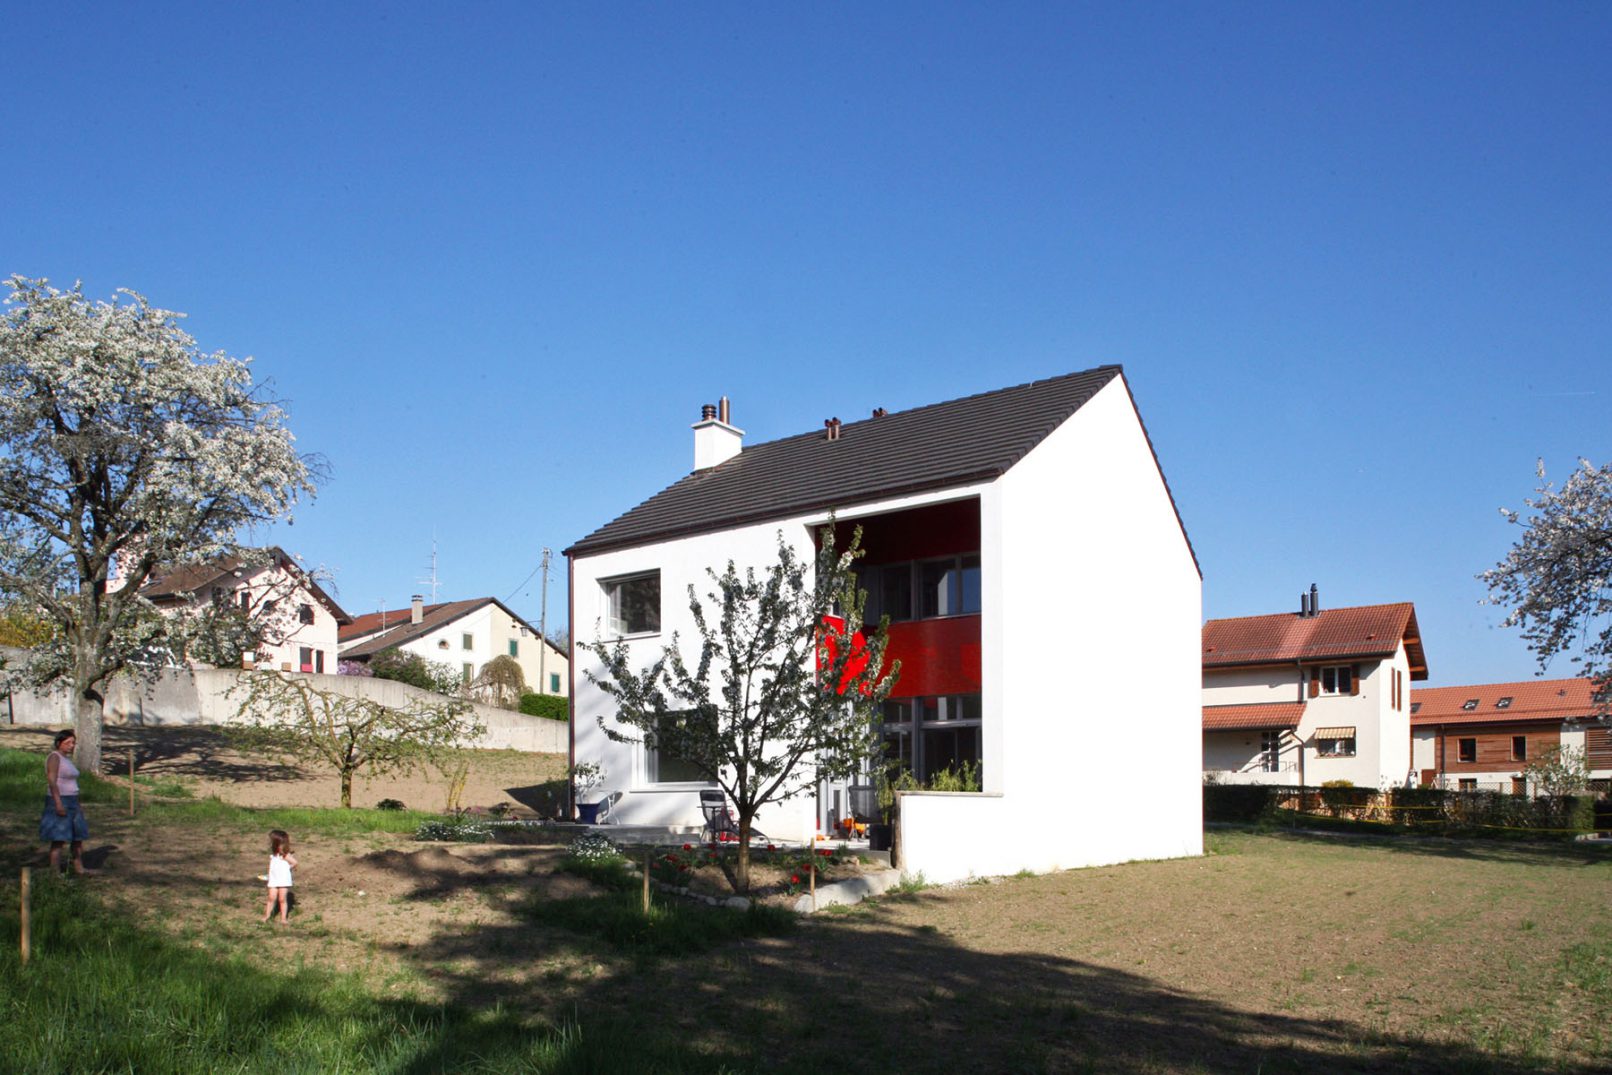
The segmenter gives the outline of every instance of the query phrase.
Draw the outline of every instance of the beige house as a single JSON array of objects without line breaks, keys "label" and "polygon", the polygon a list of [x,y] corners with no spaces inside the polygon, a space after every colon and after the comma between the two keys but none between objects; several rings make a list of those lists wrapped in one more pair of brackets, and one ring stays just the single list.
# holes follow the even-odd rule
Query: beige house
[{"label": "beige house", "polygon": [[1373,788],[1412,785],[1410,683],[1427,679],[1428,671],[1413,605],[1404,603],[1321,610],[1314,585],[1297,612],[1207,621],[1202,632],[1203,766],[1206,778],[1226,782],[1318,785],[1344,779],[1356,786]]},{"label": "beige house", "polygon": [[263,633],[255,663],[287,671],[335,673],[339,629],[352,619],[286,552],[276,546],[154,574],[140,594],[168,614],[196,614],[208,607],[224,603],[238,608]]},{"label": "beige house", "polygon": [[473,680],[488,661],[503,654],[514,658],[521,666],[528,692],[561,696],[568,695],[568,655],[545,641],[537,629],[491,597],[426,605],[418,595],[408,608],[370,613],[354,619],[340,631],[340,659],[366,662],[375,654],[394,647],[433,662],[452,665],[466,684]]}]

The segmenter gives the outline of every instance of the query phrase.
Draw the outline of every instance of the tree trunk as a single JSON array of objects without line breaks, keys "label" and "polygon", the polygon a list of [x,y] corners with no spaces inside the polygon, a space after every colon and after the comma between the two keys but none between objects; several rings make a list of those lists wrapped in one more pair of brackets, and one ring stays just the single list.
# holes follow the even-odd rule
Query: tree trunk
[{"label": "tree trunk", "polygon": [[83,668],[75,668],[72,690],[75,707],[74,731],[76,736],[75,763],[82,771],[98,774],[102,773],[102,739],[104,699]]},{"label": "tree trunk", "polygon": [[752,817],[741,814],[738,820],[738,853],[736,873],[737,891],[742,894],[748,893],[750,886],[749,868],[750,858],[750,836],[752,829]]},{"label": "tree trunk", "polygon": [[341,804],[342,808],[351,808],[352,780],[353,773],[351,769],[343,769],[340,775],[341,785],[340,783]]}]

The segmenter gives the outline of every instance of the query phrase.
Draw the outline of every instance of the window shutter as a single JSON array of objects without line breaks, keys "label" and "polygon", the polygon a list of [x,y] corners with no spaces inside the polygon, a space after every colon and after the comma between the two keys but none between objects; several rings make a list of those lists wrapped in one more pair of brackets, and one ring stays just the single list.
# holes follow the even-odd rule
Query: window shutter
[{"label": "window shutter", "polygon": [[1318,667],[1311,670],[1308,694],[1310,698],[1314,698],[1318,697],[1320,690],[1320,671]]},{"label": "window shutter", "polygon": [[1360,671],[1358,665],[1351,666],[1351,695],[1358,695],[1360,692]]}]

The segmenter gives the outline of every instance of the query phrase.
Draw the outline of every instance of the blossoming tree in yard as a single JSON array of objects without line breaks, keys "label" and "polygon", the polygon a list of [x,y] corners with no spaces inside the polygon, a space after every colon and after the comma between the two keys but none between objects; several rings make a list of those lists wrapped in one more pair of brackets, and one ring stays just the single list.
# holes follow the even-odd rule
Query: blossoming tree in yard
[{"label": "blossoming tree in yard", "polygon": [[649,668],[634,670],[626,643],[585,645],[603,664],[602,674],[586,673],[618,707],[612,720],[600,717],[601,729],[615,741],[639,742],[684,760],[722,788],[733,803],[738,826],[736,888],[749,889],[749,845],[754,819],[761,806],[813,791],[819,779],[854,776],[876,749],[881,708],[899,672],[899,662],[884,673],[885,623],[864,633],[864,593],[856,587],[851,565],[860,554],[860,530],[844,551],[836,549],[831,525],[823,529],[815,563],[803,560],[780,536],[778,560],[765,569],[707,571],[714,587],[702,598],[691,584],[688,603],[699,639],[687,654],[677,633]]},{"label": "blossoming tree in yard", "polygon": [[64,678],[72,685],[80,766],[100,770],[103,685],[108,676],[136,662],[171,628],[138,593],[157,566],[199,561],[238,551],[237,535],[248,525],[287,517],[299,497],[313,495],[313,462],[297,453],[282,411],[254,388],[246,360],[201,352],[178,324],[182,315],[155,307],[129,290],[110,302],[88,300],[78,287],[61,292],[42,281],[13,276],[0,327],[0,597],[38,611],[52,626],[51,637],[34,648],[28,676],[37,683]]},{"label": "blossoming tree in yard", "polygon": [[439,762],[447,751],[479,738],[486,731],[467,700],[413,698],[394,706],[370,698],[317,687],[309,679],[264,669],[245,675],[233,690],[242,724],[233,734],[247,745],[332,768],[339,775],[341,807],[351,808],[353,776],[412,772],[423,764]]},{"label": "blossoming tree in yard", "polygon": [[1603,693],[1612,680],[1612,464],[1598,468],[1582,459],[1578,467],[1559,490],[1546,480],[1543,462],[1539,462],[1536,497],[1524,500],[1529,513],[1501,509],[1507,520],[1521,528],[1523,533],[1500,564],[1479,576],[1489,586],[1491,602],[1510,607],[1504,624],[1519,627],[1542,669],[1562,653],[1581,666],[1581,674],[1596,679]]}]

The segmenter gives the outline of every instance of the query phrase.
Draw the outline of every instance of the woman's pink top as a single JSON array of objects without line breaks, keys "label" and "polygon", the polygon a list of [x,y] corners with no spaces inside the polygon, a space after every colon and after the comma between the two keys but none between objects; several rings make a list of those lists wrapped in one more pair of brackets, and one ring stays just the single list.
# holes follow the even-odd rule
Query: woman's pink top
[{"label": "woman's pink top", "polygon": [[[78,776],[80,771],[69,757],[57,752],[59,758],[56,781],[56,791],[63,796],[79,796]],[[47,785],[47,795],[49,790]]]}]

